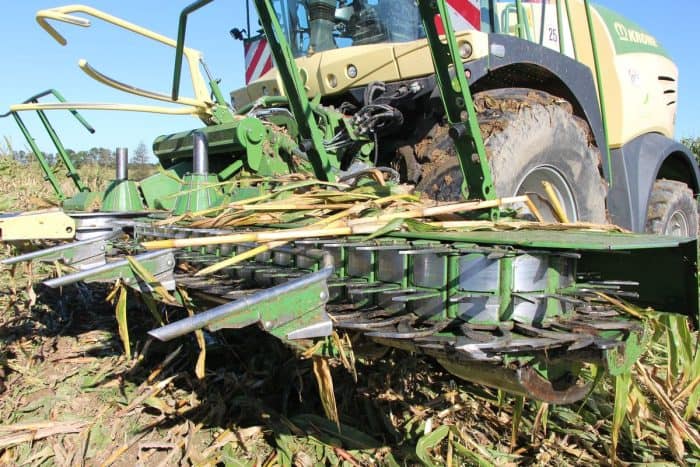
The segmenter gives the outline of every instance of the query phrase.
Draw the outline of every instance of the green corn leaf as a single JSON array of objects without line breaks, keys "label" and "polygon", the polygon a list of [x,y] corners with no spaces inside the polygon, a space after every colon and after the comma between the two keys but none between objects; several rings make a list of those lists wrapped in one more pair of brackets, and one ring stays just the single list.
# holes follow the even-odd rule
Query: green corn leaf
[{"label": "green corn leaf", "polygon": [[294,439],[291,435],[285,434],[278,434],[275,440],[277,447],[277,456],[279,464],[283,467],[291,467],[294,453]]},{"label": "green corn leaf", "polygon": [[0,211],[8,211],[12,209],[14,207],[17,200],[13,197],[11,196],[5,195],[1,201],[0,199]]},{"label": "green corn leaf", "polygon": [[130,358],[131,355],[130,342],[127,323],[127,289],[122,285],[121,288],[116,306],[116,317],[118,325],[118,332],[123,344],[126,356]]},{"label": "green corn leaf", "polygon": [[[699,405],[700,405],[700,389],[696,388],[692,393],[688,400],[686,410],[684,415],[687,420],[690,420],[695,415]],[[689,380],[693,381],[700,377],[700,348],[696,347],[693,362],[689,370]]]},{"label": "green corn leaf", "polygon": [[418,232],[416,233],[432,232],[442,230],[438,227],[435,227],[423,222],[418,221],[414,219],[404,219],[405,226],[406,226],[409,232]]},{"label": "green corn leaf", "polygon": [[683,374],[687,381],[688,372],[691,368],[693,363],[693,338],[691,334],[687,317],[680,315],[673,315],[671,318],[671,328],[677,351],[679,376]]},{"label": "green corn leaf", "polygon": [[[200,381],[204,379],[206,374],[206,343],[202,329],[194,330],[195,337],[200,350],[195,367],[195,374]],[[184,288],[178,288],[178,292],[186,309],[189,316],[192,317],[195,315],[194,306],[192,302]]]},{"label": "green corn leaf", "polygon": [[670,315],[664,314],[661,319],[662,324],[666,331],[665,334],[668,353],[667,365],[669,375],[671,375],[675,378],[677,378],[679,374],[679,356],[678,339],[675,332],[674,320]]},{"label": "green corn leaf", "polygon": [[620,432],[623,423],[627,413],[627,405],[628,397],[631,381],[631,373],[625,372],[615,377],[615,401],[614,406],[611,447],[611,455],[613,462],[615,466],[615,462]]},{"label": "green corn leaf", "polygon": [[517,444],[517,439],[522,418],[525,402],[525,398],[522,396],[516,396],[513,417],[512,425],[511,442],[511,448],[515,448]]},{"label": "green corn leaf", "polygon": [[334,183],[330,182],[325,182],[318,180],[306,180],[301,182],[288,183],[275,188],[273,193],[278,193],[286,191],[294,191],[298,189],[321,185],[341,189],[347,186],[343,184]]},{"label": "green corn leaf", "polygon": [[580,415],[582,410],[587,404],[593,394],[603,380],[605,375],[606,375],[606,371],[598,365],[594,364],[591,364],[591,373],[593,377],[593,381],[591,385],[590,389],[581,403],[576,413]]},{"label": "green corn leaf", "polygon": [[365,240],[371,240],[385,235],[394,231],[399,230],[404,223],[405,219],[399,219],[395,219],[391,221],[376,231],[365,238]]},{"label": "green corn leaf", "polygon": [[303,414],[294,417],[290,420],[302,429],[320,431],[325,435],[329,435],[336,439],[341,441],[344,447],[348,449],[369,449],[377,445],[377,441],[365,433],[348,425],[340,423],[340,432],[338,426],[334,423],[323,417],[312,414]]},{"label": "green corn leaf", "polygon": [[453,442],[452,445],[455,452],[460,456],[464,458],[472,460],[477,465],[480,467],[490,467],[494,465],[493,462],[490,461],[477,453],[470,450],[461,444],[457,442]]},{"label": "green corn leaf", "polygon": [[505,391],[498,389],[497,394],[497,405],[499,409],[499,412],[504,407],[506,403],[506,399],[507,395]]},{"label": "green corn leaf", "polygon": [[158,326],[162,326],[164,323],[162,318],[157,309],[156,302],[150,294],[141,294],[140,296],[142,300],[153,317]]},{"label": "green corn leaf", "polygon": [[614,377],[631,373],[632,368],[646,350],[649,342],[647,331],[640,342],[640,340],[636,333],[632,333],[625,342],[624,350],[613,349],[608,351],[607,358],[609,373]]},{"label": "green corn leaf", "polygon": [[421,437],[418,441],[416,447],[416,455],[425,466],[431,467],[435,466],[430,457],[428,450],[433,448],[439,444],[450,432],[450,426],[444,425],[436,429],[430,433]]},{"label": "green corn leaf", "polygon": [[177,304],[178,302],[156,278],[153,274],[132,256],[127,256],[127,259],[134,274],[136,275],[150,287],[154,293],[158,295],[161,300],[173,304]]}]

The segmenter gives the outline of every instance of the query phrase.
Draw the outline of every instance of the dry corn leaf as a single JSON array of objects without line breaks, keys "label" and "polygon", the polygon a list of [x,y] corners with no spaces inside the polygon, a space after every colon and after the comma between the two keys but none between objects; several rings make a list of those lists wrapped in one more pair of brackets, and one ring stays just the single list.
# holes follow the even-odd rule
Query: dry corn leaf
[{"label": "dry corn leaf", "polygon": [[48,422],[28,423],[0,426],[0,433],[5,432],[8,433],[0,436],[0,449],[4,449],[26,442],[32,442],[53,436],[72,433],[79,433],[89,423],[84,421],[68,421],[66,422]]},{"label": "dry corn leaf", "polygon": [[316,379],[324,411],[329,420],[335,423],[340,431],[340,422],[338,414],[333,382],[329,364],[326,358],[314,355],[313,358],[313,369]]}]

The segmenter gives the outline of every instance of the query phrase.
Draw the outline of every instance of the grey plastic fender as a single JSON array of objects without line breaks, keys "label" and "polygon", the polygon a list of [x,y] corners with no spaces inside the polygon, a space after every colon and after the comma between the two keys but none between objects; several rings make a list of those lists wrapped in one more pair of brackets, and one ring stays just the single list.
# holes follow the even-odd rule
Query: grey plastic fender
[{"label": "grey plastic fender", "polygon": [[608,194],[608,209],[613,223],[637,232],[643,232],[645,229],[648,204],[653,186],[665,162],[671,158],[685,166],[687,173],[683,174],[686,181],[695,194],[699,192],[700,171],[694,156],[688,148],[676,141],[657,133],[650,133],[638,137],[618,149],[612,150],[613,170],[613,183]]}]

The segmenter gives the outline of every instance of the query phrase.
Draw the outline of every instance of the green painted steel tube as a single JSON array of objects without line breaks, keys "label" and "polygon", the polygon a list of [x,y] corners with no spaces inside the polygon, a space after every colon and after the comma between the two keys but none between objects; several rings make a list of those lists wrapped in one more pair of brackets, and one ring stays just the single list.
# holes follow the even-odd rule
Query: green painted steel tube
[{"label": "green painted steel tube", "polygon": [[547,0],[546,0],[542,2],[540,20],[540,32],[539,45],[544,45],[545,28],[546,20],[546,9],[548,4]]},{"label": "green painted steel tube", "polygon": [[603,84],[602,81],[602,73],[599,56],[591,9],[589,0],[584,0],[587,21],[593,55],[597,85],[604,133],[606,138],[606,145],[605,149],[608,171],[608,178],[609,188],[613,189],[613,176],[611,154],[608,139],[609,134]]},{"label": "green painted steel tube", "polygon": [[214,0],[199,0],[185,7],[180,14],[178,28],[178,35],[176,47],[176,53],[174,71],[173,75],[172,98],[175,102],[179,97],[179,91],[180,87],[184,47],[188,16],[192,13],[212,2]]},{"label": "green painted steel tube", "polygon": [[564,270],[563,262],[567,260],[561,257],[550,256],[547,271],[547,283],[545,292],[548,297],[546,300],[546,313],[547,317],[552,317],[560,315],[564,308],[557,298],[552,298],[551,296],[556,294],[561,287],[561,276],[560,271]]},{"label": "green painted steel tube", "polygon": [[85,192],[90,191],[88,187],[84,185],[75,166],[69,156],[58,135],[54,129],[44,111],[40,110],[37,113],[41,122],[55,147],[59,156],[63,162],[67,170],[67,176],[71,178],[79,192]]},{"label": "green painted steel tube", "polygon": [[[59,102],[64,103],[68,101],[63,97],[61,93],[54,89],[50,89],[34,95],[27,99],[23,102],[24,104],[31,103],[36,103],[40,99],[49,95],[53,95]],[[69,112],[92,134],[96,131],[77,110],[73,109],[69,109]],[[0,118],[5,118],[12,114],[11,111],[1,115],[0,114]]]},{"label": "green painted steel tube", "polygon": [[563,29],[563,14],[561,6],[561,0],[556,0],[557,27],[558,31],[559,47],[561,54],[565,54],[565,43]]},{"label": "green painted steel tube", "polygon": [[571,36],[572,45],[574,52],[574,58],[578,61],[578,54],[576,46],[576,40],[572,20],[570,5],[569,0],[564,0],[567,14],[567,19]]},{"label": "green painted steel tube", "polygon": [[[58,135],[49,120],[46,114],[43,110],[36,110],[39,118],[57,151],[57,154],[64,164],[68,172],[67,176],[71,178],[77,188],[81,192],[89,192],[89,188],[84,185],[72,161],[68,155]],[[55,177],[46,160],[43,154],[38,148],[33,137],[22,120],[16,112],[9,112],[0,116],[1,119],[12,114],[38,160],[45,174],[45,179],[50,182],[56,193],[61,200],[65,199],[65,196],[56,180],[54,183]],[[68,102],[61,93],[55,89],[48,89],[48,90],[35,94],[24,101],[25,104],[30,103],[38,103],[41,98],[52,95],[61,103]],[[69,109],[69,111],[88,132],[94,133],[95,129],[87,121],[76,109]]]},{"label": "green painted steel tube", "polygon": [[513,267],[513,257],[505,257],[500,260],[499,283],[498,293],[499,297],[499,321],[508,321],[512,319],[513,305],[513,299],[512,294],[514,286]]},{"label": "green painted steel tube", "polygon": [[[75,185],[80,192],[87,192],[91,190],[83,184],[73,163],[63,145],[58,135],[53,128],[43,110],[38,112],[39,117],[54,145],[59,156],[67,169],[68,175],[73,181]],[[65,103],[67,101],[60,92],[55,89],[49,89],[49,90],[31,97],[25,102],[37,102],[40,98],[48,95],[52,95],[60,102]],[[69,111],[89,133],[94,134],[95,130],[77,110],[71,109]]]},{"label": "green painted steel tube", "polygon": [[66,197],[61,188],[60,184],[56,178],[43,153],[38,147],[35,140],[20,117],[16,112],[10,112],[24,136],[28,144],[32,150],[41,167],[47,181],[49,181],[57,196],[62,202]]},{"label": "green painted steel tube", "polygon": [[218,80],[212,79],[209,81],[209,85],[216,102],[220,105],[225,106],[226,104],[226,100],[221,90]]},{"label": "green painted steel tube", "polygon": [[[455,144],[464,182],[462,191],[465,197],[476,196],[486,199],[495,199],[497,195],[494,188],[490,169],[469,85],[460,56],[459,48],[452,26],[448,9],[444,0],[419,0],[418,5],[432,56],[436,80],[442,99],[450,129],[450,134]],[[438,32],[435,22],[436,15],[440,16],[445,33],[446,45]]]},{"label": "green painted steel tube", "polygon": [[257,11],[272,53],[277,71],[280,77],[293,114],[299,126],[300,137],[314,169],[316,177],[324,181],[334,182],[336,177],[333,172],[333,166],[323,144],[323,135],[316,122],[304,85],[289,44],[285,37],[274,9],[270,0],[255,0]]},{"label": "green painted steel tube", "polygon": [[516,8],[517,28],[518,38],[525,39],[524,29],[522,4],[522,0],[516,0]]},{"label": "green painted steel tube", "polygon": [[459,305],[458,301],[448,299],[455,297],[459,294],[459,279],[460,275],[459,262],[459,257],[456,255],[451,255],[447,257],[447,280],[446,284],[448,301],[446,299],[447,319],[456,319],[459,315]]},{"label": "green painted steel tube", "polygon": [[490,27],[490,32],[495,33],[499,32],[500,30],[498,23],[498,18],[496,8],[496,0],[488,0],[489,17]]},{"label": "green painted steel tube", "polygon": [[247,29],[246,31],[248,35],[250,38],[252,34],[251,27],[250,5],[250,0],[246,0],[246,21]]},{"label": "green painted steel tube", "polygon": [[251,111],[255,107],[259,106],[264,108],[275,105],[289,105],[289,100],[284,96],[263,96],[258,99],[244,106],[236,111],[237,115],[244,115]]},{"label": "green painted steel tube", "polygon": [[[69,109],[69,112],[81,123],[89,133],[94,134],[95,130],[87,121],[77,110],[73,109]],[[63,103],[67,102],[60,92],[54,89],[50,89],[44,93],[32,97],[27,101],[34,101],[49,94],[53,95],[58,101]]]}]

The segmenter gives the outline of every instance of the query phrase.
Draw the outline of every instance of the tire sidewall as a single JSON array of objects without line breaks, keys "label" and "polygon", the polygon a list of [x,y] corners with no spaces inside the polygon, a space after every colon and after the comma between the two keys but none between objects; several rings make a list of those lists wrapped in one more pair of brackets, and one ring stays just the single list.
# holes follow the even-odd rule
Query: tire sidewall
[{"label": "tire sidewall", "polygon": [[[605,202],[606,186],[599,170],[600,158],[598,149],[589,145],[586,132],[580,122],[564,108],[558,105],[542,105],[537,104],[527,106],[507,116],[505,127],[486,138],[484,142],[497,197],[515,196],[526,175],[539,167],[547,167],[557,172],[565,181],[573,197],[579,221],[603,224],[607,222]],[[439,201],[455,201],[461,199],[462,174],[453,142],[445,130],[437,125],[430,134],[434,139],[427,153],[439,153],[449,157],[442,158],[437,169],[426,179],[421,180],[416,189]]]},{"label": "tire sidewall", "polygon": [[605,185],[598,169],[599,158],[597,149],[589,146],[587,136],[571,114],[558,106],[546,106],[536,105],[519,111],[517,118],[512,119],[507,128],[487,139],[485,143],[495,186],[498,196],[512,196],[516,194],[527,174],[538,168],[547,167],[556,171],[565,181],[573,197],[579,221],[598,223],[606,223],[605,204]]},{"label": "tire sidewall", "polygon": [[655,182],[650,199],[647,215],[647,221],[645,230],[649,233],[660,235],[667,235],[666,231],[675,212],[681,212],[685,218],[688,229],[687,236],[693,236],[697,235],[700,222],[696,201],[692,191],[685,183],[669,180],[662,179]]}]

